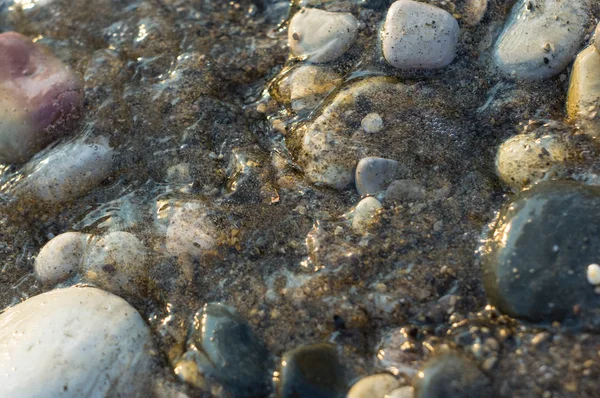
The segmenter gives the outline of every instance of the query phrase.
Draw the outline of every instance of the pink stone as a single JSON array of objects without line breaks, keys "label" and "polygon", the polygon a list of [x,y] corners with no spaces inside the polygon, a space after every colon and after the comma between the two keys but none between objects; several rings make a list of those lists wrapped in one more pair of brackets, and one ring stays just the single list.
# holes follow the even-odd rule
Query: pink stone
[{"label": "pink stone", "polygon": [[0,163],[23,163],[40,150],[57,138],[66,134],[72,130],[81,110],[83,100],[80,79],[65,65],[46,48],[15,32],[0,33]]}]

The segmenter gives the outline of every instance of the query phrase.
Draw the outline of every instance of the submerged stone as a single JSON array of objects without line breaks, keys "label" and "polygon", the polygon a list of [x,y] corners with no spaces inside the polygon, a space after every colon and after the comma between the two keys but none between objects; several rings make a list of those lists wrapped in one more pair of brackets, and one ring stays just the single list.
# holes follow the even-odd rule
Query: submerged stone
[{"label": "submerged stone", "polygon": [[432,69],[443,68],[454,61],[459,30],[458,22],[450,13],[437,7],[411,0],[397,0],[389,9],[382,30],[382,44],[383,54],[387,62],[395,68],[404,69]]},{"label": "submerged stone", "polygon": [[516,318],[539,322],[565,321],[572,324],[579,319],[585,324],[597,322],[600,311],[600,296],[594,292],[594,287],[588,283],[586,275],[587,266],[600,261],[600,189],[573,182],[559,181],[549,181],[540,183],[523,192],[502,210],[481,251],[484,286],[491,304],[497,307],[500,311]]},{"label": "submerged stone", "polygon": [[494,46],[493,59],[499,69],[520,79],[543,79],[552,77],[563,71],[571,61],[577,51],[586,32],[590,2],[589,0],[574,0],[570,1],[556,0],[519,0],[514,6],[506,22],[504,29]]},{"label": "submerged stone", "polygon": [[493,396],[490,380],[478,368],[475,364],[455,354],[444,354],[444,355],[434,358],[426,364],[415,385],[415,398],[467,398],[488,397]]},{"label": "submerged stone", "polygon": [[375,157],[368,157],[360,160],[356,169],[356,176],[355,178],[357,191],[361,195],[371,195],[376,194],[386,189],[389,184],[393,179],[398,168],[398,162],[392,159],[388,159]]},{"label": "submerged stone", "polygon": [[284,354],[281,364],[280,379],[277,395],[278,398],[293,398],[300,397],[323,398],[342,398],[346,391],[346,381],[343,368],[338,358],[335,346],[327,344],[317,344],[297,348]]},{"label": "submerged stone", "polygon": [[268,394],[271,375],[269,353],[265,346],[255,335],[247,321],[240,316],[233,308],[219,303],[209,303],[195,315],[192,332],[188,340],[188,352],[184,355],[186,359],[194,361],[200,374],[216,380],[221,383],[236,397],[251,397],[264,396]]},{"label": "submerged stone", "polygon": [[382,373],[384,374],[378,374],[365,377],[356,382],[349,391],[346,398],[383,398],[389,394],[393,390],[399,386],[398,380],[390,374]]},{"label": "submerged stone", "polygon": [[66,232],[55,237],[45,244],[36,257],[34,265],[36,277],[43,283],[58,283],[70,277],[79,271],[90,235],[78,232]]},{"label": "submerged stone", "polygon": [[72,288],[54,290],[31,298],[9,309],[0,315],[0,395],[7,397],[38,397],[59,396],[63,397],[120,396],[142,397],[150,395],[152,380],[151,372],[152,360],[149,351],[152,347],[152,339],[149,329],[138,312],[123,299],[96,288],[70,287]]},{"label": "submerged stone", "polygon": [[72,127],[74,120],[78,115],[82,104],[81,83],[74,73],[44,47],[32,42],[29,38],[14,32],[0,33],[0,108],[0,163],[22,163],[55,139],[67,133]]}]

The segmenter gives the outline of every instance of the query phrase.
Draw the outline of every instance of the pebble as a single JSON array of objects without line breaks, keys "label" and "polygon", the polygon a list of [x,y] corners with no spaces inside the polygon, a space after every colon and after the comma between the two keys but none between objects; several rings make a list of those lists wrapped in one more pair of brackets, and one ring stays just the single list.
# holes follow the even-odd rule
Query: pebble
[{"label": "pebble", "polygon": [[600,265],[593,263],[595,264],[590,264],[587,268],[587,278],[589,283],[593,285],[600,285]]},{"label": "pebble", "polygon": [[382,209],[382,205],[376,198],[372,197],[366,197],[360,201],[354,210],[353,216],[352,227],[356,232],[362,233],[366,232],[367,228],[372,224],[374,216],[378,214],[379,210]]},{"label": "pebble", "polygon": [[434,358],[427,363],[417,379],[415,387],[415,398],[446,398],[448,397],[459,398],[486,397],[493,396],[490,380],[479,370],[477,366],[466,359],[452,353],[448,353]]},{"label": "pebble", "polygon": [[600,104],[598,100],[600,97],[600,54],[595,46],[590,46],[579,53],[572,68],[567,99],[567,113],[570,119],[580,121],[586,133],[596,137],[600,136],[600,121],[598,118],[598,110],[600,110]]},{"label": "pebble", "polygon": [[458,23],[454,17],[446,11],[434,6],[410,0],[398,0],[390,6],[381,32],[383,54],[387,62],[395,68],[404,69],[435,69],[442,68],[450,64],[455,58],[459,29]]},{"label": "pebble", "polygon": [[385,195],[385,199],[391,201],[417,201],[425,199],[426,195],[426,191],[416,180],[405,179],[401,180],[396,180],[391,182],[386,191]]},{"label": "pebble", "polygon": [[398,388],[392,391],[384,397],[387,398],[413,398],[414,396],[414,390],[412,387],[408,386],[403,386],[405,387]]},{"label": "pebble", "polygon": [[356,169],[355,181],[357,190],[361,196],[368,195],[374,195],[386,189],[389,184],[393,179],[398,168],[398,162],[394,160],[376,157],[368,157],[360,160]]},{"label": "pebble", "polygon": [[195,363],[197,370],[202,376],[214,379],[221,383],[236,397],[249,397],[266,396],[270,388],[270,365],[269,352],[261,341],[257,338],[247,321],[240,316],[233,308],[220,303],[208,303],[195,315],[190,335],[187,342],[188,349],[183,360]]},{"label": "pebble", "polygon": [[364,377],[355,383],[347,393],[346,398],[383,398],[389,393],[397,387],[399,387],[399,383],[397,379],[390,374],[383,373]]},{"label": "pebble", "polygon": [[381,117],[378,113],[369,113],[362,119],[361,123],[361,127],[368,133],[376,133],[382,130],[383,126],[383,121]]},{"label": "pebble", "polygon": [[514,136],[502,143],[498,150],[495,163],[498,175],[506,184],[517,190],[529,184],[535,183],[549,177],[561,176],[564,172],[564,163],[567,158],[568,149],[565,142],[556,134],[546,134],[541,136],[536,133],[528,133]]},{"label": "pebble", "polygon": [[35,157],[24,166],[24,173],[26,177],[15,189],[18,194],[47,203],[56,204],[68,202],[83,196],[107,178],[112,170],[114,152],[105,137],[98,137],[92,142],[87,142],[80,140],[65,143],[53,148],[42,157]]},{"label": "pebble", "polygon": [[323,398],[343,398],[346,391],[346,378],[345,373],[334,346],[329,344],[316,344],[314,345],[302,346],[285,353],[282,358],[280,371],[278,373],[279,380],[277,398],[293,398],[300,397]]},{"label": "pebble", "polygon": [[186,254],[196,258],[216,246],[217,228],[211,220],[208,213],[208,207],[201,202],[197,201],[189,202],[175,202],[169,207],[168,214],[168,226],[166,232],[166,249],[169,254],[176,257]]},{"label": "pebble", "polygon": [[136,236],[128,232],[118,231],[113,232],[91,241],[89,250],[84,259],[84,270],[86,279],[102,288],[119,295],[124,294],[136,297],[143,296],[148,279],[148,250]]},{"label": "pebble", "polygon": [[72,287],[52,291],[30,298],[0,314],[0,397],[85,397],[123,396],[140,397],[149,396],[154,376],[151,375],[152,358],[149,353],[152,346],[152,336],[141,315],[123,299],[99,289],[87,287]]},{"label": "pebble", "polygon": [[46,48],[39,44],[34,43],[27,37],[15,32],[7,32],[0,34],[0,108],[0,163],[24,163],[37,152],[57,138],[70,132],[82,108],[81,82],[79,78]]},{"label": "pebble", "polygon": [[586,31],[590,4],[589,0],[575,0],[571,1],[555,0],[532,1],[528,0],[519,0],[514,6],[505,24],[504,29],[495,44],[493,51],[493,58],[495,63],[500,70],[519,79],[546,79],[560,74],[572,60],[580,46]]},{"label": "pebble", "polygon": [[290,79],[290,96],[291,106],[294,111],[298,112],[304,109],[314,109],[325,97],[330,92],[341,82],[341,77],[329,67],[309,64],[301,66],[292,72]]},{"label": "pebble", "polygon": [[600,250],[600,189],[569,181],[549,181],[538,183],[520,194],[501,211],[481,251],[481,262],[483,270],[483,281],[490,303],[504,313],[516,318],[537,322],[548,322],[559,321],[568,324],[591,321],[599,317],[600,299],[590,287],[586,273],[588,265],[597,263]]},{"label": "pebble", "polygon": [[358,31],[358,21],[351,13],[331,12],[313,8],[302,8],[291,19],[288,29],[288,43],[291,50],[294,55],[310,62],[321,63],[333,61],[343,55],[352,45],[356,39]]},{"label": "pebble", "polygon": [[85,252],[90,235],[78,232],[66,232],[55,237],[45,244],[36,257],[34,264],[35,273],[38,280],[45,284],[55,284],[61,282],[77,273],[81,267],[83,256]]}]

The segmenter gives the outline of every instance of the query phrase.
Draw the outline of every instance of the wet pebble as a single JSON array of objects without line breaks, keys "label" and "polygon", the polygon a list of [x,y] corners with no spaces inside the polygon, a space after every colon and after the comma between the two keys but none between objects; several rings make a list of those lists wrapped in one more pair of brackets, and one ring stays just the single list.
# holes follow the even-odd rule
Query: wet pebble
[{"label": "wet pebble", "polygon": [[364,233],[373,222],[375,217],[378,213],[382,207],[381,203],[374,197],[366,197],[359,202],[354,210],[353,216],[352,227],[355,231],[360,233]]},{"label": "wet pebble", "polygon": [[514,6],[507,20],[503,31],[494,46],[493,57],[495,63],[501,71],[521,79],[543,79],[553,77],[563,71],[575,55],[581,43],[587,28],[589,8],[589,0],[575,0],[571,1],[553,0],[532,1],[528,0],[519,0]]},{"label": "wet pebble", "polygon": [[368,157],[360,160],[357,166],[355,180],[357,190],[360,195],[374,195],[386,189],[389,184],[393,179],[398,168],[398,163],[396,160],[374,157]]},{"label": "wet pebble", "polygon": [[327,344],[316,344],[297,348],[284,354],[281,364],[277,397],[282,398],[308,397],[315,398],[342,398],[346,391],[346,382],[345,373],[334,346]]},{"label": "wet pebble", "polygon": [[466,359],[454,354],[448,353],[432,359],[425,366],[415,384],[415,398],[445,398],[449,397],[458,398],[468,398],[493,396],[491,384],[488,378],[479,370],[477,366]]},{"label": "wet pebble", "polygon": [[567,112],[570,119],[579,121],[582,125],[585,133],[589,134],[595,137],[600,136],[600,119],[597,112],[600,111],[600,104],[598,100],[600,97],[600,54],[594,45],[588,47],[579,53],[572,68],[567,99]]},{"label": "wet pebble", "polygon": [[537,182],[546,178],[559,176],[564,173],[564,163],[567,158],[568,151],[566,143],[560,136],[551,133],[542,135],[537,133],[518,134],[507,140],[499,147],[496,159],[496,168],[499,176],[508,185],[517,190],[526,185]]},{"label": "wet pebble", "polygon": [[118,231],[106,235],[91,241],[89,249],[85,256],[84,263],[85,279],[115,294],[135,296],[141,296],[145,291],[148,278],[148,250],[136,236],[128,232]]},{"label": "wet pebble", "polygon": [[380,131],[383,127],[383,121],[381,117],[378,113],[369,113],[362,119],[361,123],[361,127],[368,133],[375,133]]},{"label": "wet pebble", "polygon": [[292,17],[288,30],[288,42],[291,50],[294,55],[310,62],[320,63],[333,61],[343,55],[355,41],[358,31],[358,21],[351,13],[330,12],[312,8],[303,8]]},{"label": "wet pebble", "polygon": [[390,374],[378,374],[365,377],[356,382],[349,391],[346,396],[346,398],[383,398],[388,395],[393,390],[399,386],[398,380]]},{"label": "wet pebble", "polygon": [[251,397],[264,396],[268,393],[270,385],[270,363],[268,351],[264,345],[256,336],[248,323],[232,308],[219,303],[208,303],[194,317],[192,331],[188,339],[188,350],[184,356],[184,363],[193,362],[202,376],[214,379],[221,383],[236,397]]},{"label": "wet pebble", "polygon": [[381,32],[383,54],[387,62],[396,68],[403,69],[435,69],[442,68],[452,63],[455,57],[459,28],[457,21],[450,13],[437,7],[410,0],[398,0],[390,6]]},{"label": "wet pebble", "polygon": [[80,79],[45,47],[34,43],[27,37],[15,32],[8,32],[0,34],[0,109],[0,163],[22,163],[57,138],[70,132],[82,106],[81,83]]},{"label": "wet pebble", "polygon": [[55,237],[45,244],[35,259],[34,266],[36,276],[42,283],[53,284],[61,282],[78,272],[80,268],[90,235],[78,232],[66,232]]},{"label": "wet pebble", "polygon": [[328,67],[319,65],[303,65],[292,72],[290,84],[290,99],[292,109],[297,112],[306,109],[311,109],[317,106],[321,100],[341,82],[341,77]]},{"label": "wet pebble", "polygon": [[90,142],[79,140],[65,143],[53,148],[42,156],[34,158],[23,167],[26,178],[15,187],[15,191],[19,194],[40,202],[55,204],[68,202],[83,196],[106,179],[112,170],[114,152],[105,137],[98,137]]},{"label": "wet pebble", "polygon": [[0,386],[0,395],[8,397],[37,397],[56,396],[71,397],[94,396],[123,396],[140,397],[149,396],[153,378],[151,374],[152,359],[148,351],[152,348],[152,338],[149,330],[139,313],[123,299],[95,288],[73,287],[55,290],[31,298],[9,309],[0,316],[0,371],[2,375]]},{"label": "wet pebble", "polygon": [[516,318],[539,322],[565,321],[570,324],[580,321],[584,324],[597,323],[600,306],[600,297],[596,294],[586,275],[588,266],[599,262],[600,244],[600,188],[564,181],[550,181],[540,183],[523,192],[502,210],[481,251],[484,286],[491,304],[497,307],[500,311]]},{"label": "wet pebble", "polygon": [[177,201],[169,205],[167,210],[168,224],[166,231],[166,251],[173,256],[189,255],[193,257],[197,257],[216,246],[217,229],[209,216],[208,207],[200,201],[181,202]]},{"label": "wet pebble", "polygon": [[386,201],[396,201],[400,202],[405,201],[417,201],[425,199],[426,195],[426,191],[417,180],[404,179],[402,180],[396,180],[391,182],[386,191],[385,196]]}]

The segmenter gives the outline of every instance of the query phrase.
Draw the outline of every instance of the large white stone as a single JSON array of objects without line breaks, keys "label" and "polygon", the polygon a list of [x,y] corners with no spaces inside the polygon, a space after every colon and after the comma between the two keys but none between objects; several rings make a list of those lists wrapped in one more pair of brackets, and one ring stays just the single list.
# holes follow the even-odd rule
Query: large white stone
[{"label": "large white stone", "polygon": [[410,0],[398,0],[390,6],[382,30],[382,48],[384,57],[389,64],[399,69],[435,69],[447,66],[454,60],[458,38],[459,28],[458,23],[454,17],[446,11],[434,6]]},{"label": "large white stone", "polygon": [[291,19],[288,31],[288,43],[293,54],[310,62],[330,62],[340,57],[349,49],[356,39],[358,31],[358,22],[352,14],[348,13],[329,12],[312,8],[303,8]]},{"label": "large white stone", "polygon": [[521,79],[545,79],[556,75],[563,71],[572,60],[580,46],[587,27],[590,4],[590,0],[520,0],[514,6],[507,20],[503,31],[497,41],[493,51],[493,58],[495,63],[501,71]]},{"label": "large white stone", "polygon": [[34,199],[49,203],[62,203],[76,199],[85,194],[103,181],[110,174],[113,162],[114,152],[105,137],[97,137],[94,142],[88,143],[80,140],[67,143],[54,148],[42,158],[33,158],[25,167],[26,177],[17,189],[18,192]]},{"label": "large white stone", "polygon": [[0,396],[13,398],[72,397],[136,397],[147,396],[151,387],[150,369],[152,362],[149,352],[152,342],[149,330],[139,313],[123,299],[95,288],[73,287],[51,291],[31,298],[11,308],[0,315]]},{"label": "large white stone", "polygon": [[58,283],[77,273],[81,265],[88,239],[91,235],[78,232],[68,232],[59,235],[47,242],[36,257],[34,265],[36,277],[43,283]]}]

